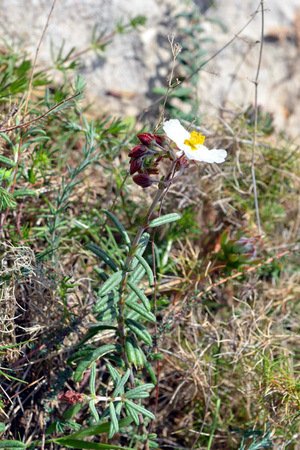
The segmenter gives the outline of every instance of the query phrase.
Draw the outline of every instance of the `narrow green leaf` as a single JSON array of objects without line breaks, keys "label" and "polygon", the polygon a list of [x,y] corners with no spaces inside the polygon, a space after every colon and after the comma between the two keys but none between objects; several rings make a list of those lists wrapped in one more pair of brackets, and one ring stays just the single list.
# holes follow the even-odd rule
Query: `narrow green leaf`
[{"label": "narrow green leaf", "polygon": [[30,189],[18,189],[13,192],[13,197],[16,198],[26,196],[37,196],[38,194],[36,190]]},{"label": "narrow green leaf", "polygon": [[130,362],[137,366],[136,354],[135,350],[136,344],[132,337],[127,337],[126,340],[125,345],[125,349],[128,360]]},{"label": "narrow green leaf", "polygon": [[98,267],[95,267],[94,269],[97,274],[101,279],[101,280],[105,282],[109,277],[105,272],[104,270]]},{"label": "narrow green leaf", "polygon": [[113,309],[114,309],[116,303],[114,297],[110,296],[105,296],[98,300],[94,307],[94,312],[97,313],[103,313],[108,310]]},{"label": "narrow green leaf", "polygon": [[138,300],[138,296],[134,293],[136,292],[131,291],[129,294],[128,292],[127,299],[129,302],[137,301]]},{"label": "narrow green leaf", "polygon": [[[132,272],[129,278],[129,281],[132,283],[136,283],[141,280],[145,273],[146,272],[143,266],[139,264],[138,263]],[[137,258],[136,261],[138,261]]]},{"label": "narrow green leaf", "polygon": [[127,370],[121,379],[118,383],[116,387],[111,396],[113,398],[118,396],[124,392],[124,387],[127,382],[130,375],[130,369],[127,369]]},{"label": "narrow green leaf", "polygon": [[146,383],[146,384],[136,387],[127,392],[126,391],[125,397],[129,399],[140,398],[145,398],[149,396],[150,395],[147,391],[148,389],[152,389],[154,388],[154,384],[150,383]]},{"label": "narrow green leaf", "polygon": [[23,341],[15,344],[10,344],[2,346],[0,344],[0,350],[4,350],[17,347],[23,345],[23,344],[27,344],[29,341],[28,339],[27,341]]},{"label": "narrow green leaf", "polygon": [[112,366],[108,363],[107,366],[107,368],[115,384],[117,384],[119,382],[121,378],[117,370]]},{"label": "narrow green leaf", "polygon": [[[110,427],[110,423],[105,423],[98,425],[94,425],[92,426],[76,432],[67,437],[73,439],[81,438],[84,438],[92,436],[96,436],[99,434],[108,432]],[[124,418],[119,421],[119,427],[120,429],[127,426],[132,422],[131,418]]]},{"label": "narrow green leaf", "polygon": [[1,422],[0,425],[0,433],[4,432],[5,430],[5,424]]},{"label": "narrow green leaf", "polygon": [[[150,234],[145,232],[142,236],[139,243],[138,247],[136,250],[135,254],[143,255],[146,249],[150,238]],[[135,256],[131,265],[132,269],[134,269],[138,263],[138,260]]]},{"label": "narrow green leaf", "polygon": [[13,143],[9,137],[6,133],[1,132],[0,135],[9,145],[9,146],[13,148],[14,144],[13,146]]},{"label": "narrow green leaf", "polygon": [[109,410],[110,414],[111,424],[109,432],[109,439],[110,437],[111,439],[114,434],[119,432],[119,426],[117,417],[114,404],[113,402],[110,402],[109,406]]},{"label": "narrow green leaf", "polygon": [[123,402],[121,401],[116,402],[114,403],[117,416],[118,417],[120,417],[120,414],[123,406]]},{"label": "narrow green leaf", "polygon": [[149,223],[149,227],[155,227],[176,221],[180,219],[182,217],[177,213],[171,213],[157,218],[153,220]]},{"label": "narrow green leaf", "polygon": [[68,409],[63,413],[63,417],[66,419],[72,419],[83,406],[83,404],[79,403],[76,404]]},{"label": "narrow green leaf", "polygon": [[[111,450],[109,449],[124,450],[131,450],[127,447],[117,446],[113,445],[98,443],[89,442],[81,440],[77,440],[68,438],[64,438],[64,440],[54,439],[50,441],[46,441],[49,443],[49,442],[53,442],[64,446],[69,448],[78,449],[96,449],[94,450],[100,449]],[[27,447],[22,447],[25,448]]]},{"label": "narrow green leaf", "polygon": [[91,356],[94,350],[94,347],[89,346],[88,348],[83,348],[85,349],[80,350],[74,354],[70,356],[67,360],[67,364],[71,364],[74,361],[78,359],[86,358],[86,359]]},{"label": "narrow green leaf", "polygon": [[125,403],[125,408],[128,416],[131,416],[134,421],[137,424],[135,425],[139,425],[139,419],[138,414],[130,405],[126,404]]},{"label": "narrow green leaf", "polygon": [[125,315],[127,316],[125,317],[130,319],[139,321],[140,319],[140,317],[138,313],[133,310],[128,310]]},{"label": "narrow green leaf", "polygon": [[10,369],[6,369],[6,372],[4,372],[1,370],[0,369],[0,374],[1,374],[6,378],[12,380],[13,380],[26,384],[27,384],[29,383],[25,381],[17,378],[11,375],[7,372]]},{"label": "narrow green leaf", "polygon": [[113,289],[119,285],[122,279],[122,272],[120,269],[119,271],[110,276],[108,280],[101,286],[98,292],[98,297],[102,296],[108,293],[113,290]]},{"label": "narrow green leaf", "polygon": [[90,377],[89,384],[90,392],[92,395],[96,395],[95,390],[96,372],[96,364],[94,361],[91,366]]},{"label": "narrow green leaf", "polygon": [[126,399],[125,402],[125,403],[134,409],[138,412],[147,417],[153,420],[155,419],[155,418],[154,414],[147,410],[145,408]]},{"label": "narrow green leaf", "polygon": [[0,443],[0,448],[9,449],[22,449],[20,448],[26,449],[26,445],[23,443],[19,441],[13,440],[5,440],[1,442]]},{"label": "narrow green leaf", "polygon": [[90,339],[94,337],[96,335],[101,331],[108,330],[117,330],[117,327],[116,327],[112,325],[98,325],[93,327],[86,333],[86,334],[84,338],[81,340],[79,344],[76,344],[77,349],[79,347],[80,347]]},{"label": "narrow green leaf", "polygon": [[137,367],[143,367],[145,362],[146,358],[142,350],[138,345],[135,349],[136,355]]},{"label": "narrow green leaf", "polygon": [[151,322],[155,322],[156,320],[154,314],[148,311],[144,308],[143,309],[142,305],[137,302],[130,302],[126,301],[126,306],[127,306],[139,314],[147,320]]},{"label": "narrow green leaf", "polygon": [[125,322],[129,329],[135,333],[137,337],[138,337],[142,340],[147,344],[150,345],[152,345],[152,338],[151,336],[145,327],[141,324],[135,321],[130,319],[126,319]]},{"label": "narrow green leaf", "polygon": [[102,211],[110,218],[119,231],[123,237],[126,243],[126,244],[130,245],[131,243],[130,239],[124,227],[118,220],[115,215],[110,212],[110,211],[103,209]]},{"label": "narrow green leaf", "polygon": [[136,399],[147,398],[151,395],[147,392],[143,391],[144,392],[141,392],[137,394],[131,394],[127,396],[126,397],[126,398],[131,399]]},{"label": "narrow green leaf", "polygon": [[[221,399],[219,398],[217,398],[216,407],[212,425],[211,430],[211,431],[207,447],[207,450],[210,450],[213,440],[214,435],[217,425],[218,419],[218,415],[221,403]],[[253,448],[260,448],[260,444],[259,446],[256,447],[256,446]]]},{"label": "narrow green leaf", "polygon": [[111,323],[111,324],[115,323],[118,314],[116,308],[112,308],[102,313],[100,313],[97,317],[98,320],[104,323]]},{"label": "narrow green leaf", "polygon": [[118,270],[118,268],[116,264],[110,257],[107,253],[95,245],[93,244],[87,244],[87,248],[93,252],[95,254],[103,261],[115,272],[119,271]]},{"label": "narrow green leaf", "polygon": [[128,280],[127,283],[130,288],[137,296],[142,302],[144,306],[147,311],[150,311],[151,307],[150,308],[150,303],[147,297],[142,290],[139,289],[139,287],[132,283]]},{"label": "narrow green leaf", "polygon": [[157,379],[153,368],[150,362],[146,360],[144,365],[149,374],[152,381],[156,386],[157,383]]},{"label": "narrow green leaf", "polygon": [[12,160],[2,155],[0,155],[0,162],[7,165],[7,166],[14,167],[15,167],[16,163]]},{"label": "narrow green leaf", "polygon": [[148,277],[150,287],[154,285],[154,277],[153,272],[147,261],[140,255],[138,254],[135,255],[139,262],[142,266],[146,272]]},{"label": "narrow green leaf", "polygon": [[95,361],[107,354],[114,351],[120,353],[122,352],[122,349],[120,345],[114,344],[108,344],[103,346],[102,346],[93,351],[92,355],[87,359],[86,359],[79,363],[79,364],[74,374],[74,381],[76,382],[81,381],[84,371]]},{"label": "narrow green leaf", "polygon": [[95,404],[96,400],[93,399],[89,401],[89,406],[91,413],[93,416],[96,422],[99,422],[99,417]]}]

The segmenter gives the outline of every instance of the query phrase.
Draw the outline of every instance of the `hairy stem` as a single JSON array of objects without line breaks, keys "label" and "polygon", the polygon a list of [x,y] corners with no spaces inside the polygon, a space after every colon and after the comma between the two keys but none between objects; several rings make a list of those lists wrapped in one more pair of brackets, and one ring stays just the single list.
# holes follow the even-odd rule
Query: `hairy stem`
[{"label": "hairy stem", "polygon": [[133,373],[126,354],[125,347],[126,338],[124,310],[126,289],[130,266],[142,237],[149,224],[149,222],[155,209],[167,191],[174,177],[175,168],[178,161],[175,160],[166,178],[166,184],[163,188],[159,188],[147,213],[145,220],[140,226],[132,244],[125,262],[123,269],[123,278],[119,289],[118,314],[118,329],[121,343],[123,350],[123,357],[127,368],[131,369],[130,378],[130,382],[133,388],[135,385]]}]

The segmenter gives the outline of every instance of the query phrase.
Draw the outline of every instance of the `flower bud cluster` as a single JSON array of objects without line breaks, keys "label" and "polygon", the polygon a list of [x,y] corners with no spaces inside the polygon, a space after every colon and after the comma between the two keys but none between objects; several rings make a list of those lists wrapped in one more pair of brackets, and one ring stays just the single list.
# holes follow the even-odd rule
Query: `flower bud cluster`
[{"label": "flower bud cluster", "polygon": [[157,181],[152,178],[151,175],[158,174],[158,164],[163,158],[162,153],[164,150],[163,146],[164,142],[164,137],[148,133],[143,133],[136,135],[140,141],[140,144],[133,148],[128,155],[131,159],[130,164],[130,174],[133,175],[133,180],[135,183],[143,188],[147,188]]},{"label": "flower bud cluster", "polygon": [[84,395],[80,393],[74,391],[68,390],[67,392],[59,395],[58,398],[61,401],[74,405],[78,403],[82,403],[84,400]]}]

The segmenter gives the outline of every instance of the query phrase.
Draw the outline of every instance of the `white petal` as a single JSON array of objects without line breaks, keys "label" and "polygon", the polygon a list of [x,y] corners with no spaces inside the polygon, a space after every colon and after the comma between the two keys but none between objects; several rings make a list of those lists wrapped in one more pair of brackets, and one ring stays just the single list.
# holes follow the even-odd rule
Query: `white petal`
[{"label": "white petal", "polygon": [[[223,149],[213,149],[208,151],[210,156],[213,160],[212,162],[214,162],[218,164],[223,163],[227,157],[227,151]],[[209,162],[211,161],[206,161]]]},{"label": "white petal", "polygon": [[196,150],[194,151],[190,149],[184,149],[185,154],[189,159],[203,162],[212,163],[223,163],[225,160],[227,156],[227,152],[225,150],[221,149],[214,149],[210,150],[206,147],[202,145],[198,145]]},{"label": "white petal", "polygon": [[178,119],[172,119],[168,121],[163,125],[163,129],[166,134],[169,138],[170,139],[175,142],[176,145],[183,150],[185,150],[181,147],[183,146],[185,140],[190,138],[190,133],[183,127]]}]

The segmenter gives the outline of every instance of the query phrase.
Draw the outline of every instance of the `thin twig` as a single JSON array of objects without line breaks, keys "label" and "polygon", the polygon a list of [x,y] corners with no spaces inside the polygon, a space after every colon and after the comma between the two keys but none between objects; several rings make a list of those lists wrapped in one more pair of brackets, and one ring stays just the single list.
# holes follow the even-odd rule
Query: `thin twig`
[{"label": "thin twig", "polygon": [[105,37],[101,39],[93,45],[91,45],[88,47],[78,52],[66,59],[66,61],[72,61],[78,58],[84,54],[87,53],[92,50],[96,46],[100,47],[109,43],[109,42],[117,33],[117,31],[114,31]]},{"label": "thin twig", "polygon": [[231,280],[235,279],[246,274],[248,274],[255,271],[261,267],[265,265],[269,264],[275,260],[279,259],[289,254],[292,254],[300,249],[297,246],[291,250],[287,250],[283,252],[268,258],[264,261],[261,262],[256,265],[249,268],[244,271],[240,271],[232,275],[222,279],[210,285],[203,290],[198,294],[196,298],[198,299],[202,297],[202,296],[210,291],[214,288],[224,284],[228,281]]},{"label": "thin twig", "polygon": [[[57,0],[53,0],[53,2],[50,11],[48,15],[47,20],[40,38],[38,45],[36,49],[35,55],[32,66],[31,70],[29,83],[28,90],[26,96],[24,110],[23,115],[24,119],[26,117],[29,101],[31,95],[34,75],[37,59],[41,45],[47,30],[50,20],[56,1]],[[22,135],[21,133],[18,149],[18,155],[16,165],[14,171],[14,178],[13,182],[12,193],[13,193],[15,186],[19,163],[20,163],[22,146]],[[21,105],[19,109],[23,108],[22,107]]]},{"label": "thin twig", "polygon": [[252,152],[251,171],[253,187],[256,216],[258,230],[258,234],[261,236],[262,232],[261,231],[261,227],[259,209],[258,200],[256,179],[255,172],[255,154],[257,139],[257,129],[258,107],[258,83],[260,70],[261,66],[263,46],[264,34],[264,0],[261,0],[260,4],[261,10],[261,33],[260,48],[258,64],[257,68],[256,77],[254,82],[255,90],[255,104],[254,131]]},{"label": "thin twig", "polygon": [[77,93],[60,102],[51,108],[41,115],[27,122],[14,126],[2,129],[0,129],[0,132],[4,133],[19,129],[22,129],[42,119],[47,117],[50,113],[54,112],[57,108],[67,103],[82,94],[81,90],[80,92]]},{"label": "thin twig", "polygon": [[[34,119],[22,124],[4,129],[2,131],[0,128],[0,132],[6,132],[18,129],[21,129],[46,117],[55,110],[62,105],[81,95],[81,92],[77,92],[79,93],[75,94],[68,98],[62,101],[47,111],[43,114]],[[0,220],[0,233],[2,232],[4,225],[6,219],[10,209],[8,207],[4,215],[3,213]],[[20,159],[18,158],[17,164],[15,167],[15,174],[11,190],[11,193],[13,193],[15,188],[16,179],[18,164],[20,163]]]},{"label": "thin twig", "polygon": [[256,10],[251,16],[247,23],[222,47],[209,58],[205,61],[196,69],[189,75],[179,84],[181,84],[184,82],[188,81],[206,65],[217,56],[222,52],[236,40],[239,36],[248,26],[253,20],[258,12],[258,10],[259,12],[261,1]]},{"label": "thin twig", "polygon": [[168,85],[166,93],[164,97],[164,99],[161,111],[155,127],[154,132],[156,132],[160,125],[164,115],[165,107],[170,91],[173,87],[176,87],[179,82],[177,80],[174,85],[172,85],[172,81],[174,73],[176,59],[181,50],[181,47],[176,42],[174,45],[174,35],[169,35],[168,38],[171,48],[173,58],[170,75],[169,74],[168,81]]},{"label": "thin twig", "polygon": [[[57,0],[53,0],[52,6],[48,15],[46,23],[39,41],[35,54],[31,70],[29,83],[28,90],[26,96],[24,109],[23,116],[25,118],[27,113],[28,105],[30,97],[32,90],[33,81],[35,68],[40,47],[44,37],[49,24],[50,20],[56,1]],[[21,160],[22,146],[23,141],[21,132],[18,148],[17,159],[16,164],[14,168],[13,180],[12,184],[11,195],[14,191],[18,172],[18,168]],[[1,219],[0,232],[4,226],[5,221],[9,211],[9,207],[4,214]],[[16,128],[10,127],[9,129],[4,130],[0,130],[0,132],[10,131]],[[20,106],[19,109],[20,110],[22,106]],[[17,128],[23,127],[18,126]]]},{"label": "thin twig", "polygon": [[[218,50],[210,57],[205,61],[199,65],[197,69],[178,83],[174,85],[171,89],[172,91],[176,89],[182,85],[184,83],[188,81],[196,74],[200,71],[202,70],[202,68],[210,62],[222,52],[229,46],[237,39],[238,39],[240,35],[249,25],[254,19],[260,8],[260,2],[257,8],[245,25],[223,46]],[[164,100],[165,96],[161,96],[156,100],[148,107],[143,110],[143,113],[148,111],[163,100]]]}]

